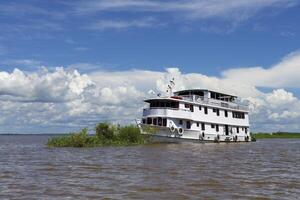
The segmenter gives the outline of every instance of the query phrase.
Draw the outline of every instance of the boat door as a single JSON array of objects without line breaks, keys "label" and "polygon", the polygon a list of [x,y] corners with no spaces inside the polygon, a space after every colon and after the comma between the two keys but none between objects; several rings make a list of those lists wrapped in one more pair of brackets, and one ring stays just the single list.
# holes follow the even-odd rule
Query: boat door
[{"label": "boat door", "polygon": [[229,126],[227,125],[225,125],[225,135],[229,135]]}]

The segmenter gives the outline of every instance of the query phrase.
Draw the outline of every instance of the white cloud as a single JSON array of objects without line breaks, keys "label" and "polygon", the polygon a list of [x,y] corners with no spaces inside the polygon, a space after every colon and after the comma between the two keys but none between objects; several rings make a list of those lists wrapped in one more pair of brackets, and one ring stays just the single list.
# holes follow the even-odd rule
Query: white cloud
[{"label": "white cloud", "polygon": [[16,68],[12,73],[0,72],[0,93],[3,100],[7,99],[13,101],[43,102],[59,102],[70,101],[78,98],[83,93],[84,89],[92,85],[92,81],[88,77],[87,75],[80,75],[77,71],[67,72],[62,68],[58,68],[53,72],[48,72],[47,70],[43,72],[25,73]]},{"label": "white cloud", "polygon": [[239,68],[228,70],[222,73],[224,78],[236,82],[240,82],[248,85],[257,86],[269,87],[273,88],[284,87],[295,87],[299,88],[300,86],[299,76],[300,72],[300,52],[294,52],[283,58],[281,62],[267,69],[261,67]]},{"label": "white cloud", "polygon": [[98,64],[84,63],[75,63],[70,65],[66,68],[69,70],[77,70],[82,72],[83,70],[83,72],[90,71],[94,71],[99,70],[103,68],[102,64]]},{"label": "white cloud", "polygon": [[[272,9],[270,12],[274,10],[279,11],[295,6],[299,4],[299,0],[226,0],[175,0],[171,1],[157,0],[85,0],[62,2],[56,1],[52,4],[56,6],[47,6],[37,3],[20,3],[8,2],[0,4],[0,12],[3,16],[17,19],[17,23],[12,24],[3,22],[0,26],[7,38],[13,35],[19,38],[30,39],[49,39],[54,38],[53,32],[66,31],[70,21],[76,21],[78,28],[87,27],[93,30],[103,30],[112,29],[123,30],[127,28],[147,28],[176,23],[182,25],[185,30],[193,28],[198,24],[191,24],[194,26],[188,26],[191,20],[195,20],[203,22],[209,21],[209,24],[200,25],[200,30],[218,32],[223,32],[225,29],[231,31],[240,23],[260,13],[264,14],[265,9]],[[116,12],[121,13],[122,19],[116,19],[114,16]],[[292,36],[291,32],[288,31],[280,33],[285,36]],[[222,23],[215,24],[211,19],[219,19]],[[153,17],[140,18],[141,14],[144,16],[151,16]],[[94,22],[89,21],[92,14]],[[104,13],[109,13],[109,15],[101,15]],[[85,25],[86,21],[91,25]],[[125,11],[127,15],[122,15]],[[102,16],[106,16],[105,20]]]},{"label": "white cloud", "polygon": [[[101,69],[85,74],[81,74],[75,70],[66,70],[62,68],[58,68],[52,71],[45,70],[30,72],[24,72],[17,69],[11,73],[5,72],[0,72],[0,112],[2,113],[0,121],[0,131],[11,130],[18,131],[25,128],[29,130],[36,129],[43,132],[49,132],[49,130],[68,130],[88,126],[92,127],[96,123],[100,121],[111,121],[121,123],[131,122],[140,116],[144,105],[143,100],[153,94],[152,90],[156,93],[164,93],[168,82],[171,78],[175,78],[176,90],[194,88],[205,88],[229,93],[241,96],[243,100],[247,100],[250,104],[252,130],[276,131],[280,130],[291,131],[299,131],[300,109],[300,100],[292,93],[284,89],[288,87],[300,88],[299,83],[294,77],[300,76],[300,71],[291,66],[298,66],[300,54],[294,53],[284,58],[279,64],[253,72],[256,68],[250,68],[232,69],[225,71],[221,77],[214,77],[196,73],[182,73],[178,67],[168,68],[164,72],[140,70],[118,71],[106,71]],[[267,93],[259,90],[256,86],[272,87],[273,91]],[[283,72],[281,81],[275,78],[279,73],[279,69]],[[251,76],[256,77],[251,80]],[[267,79],[263,83],[263,78]],[[43,131],[45,127],[47,131]]]},{"label": "white cloud", "polygon": [[290,104],[297,101],[297,98],[290,92],[288,92],[283,89],[277,89],[279,90],[274,90],[273,93],[267,95],[266,98],[268,104],[272,106],[277,107],[281,105],[292,105]]},{"label": "white cloud", "polygon": [[95,23],[89,26],[88,29],[97,30],[115,29],[119,30],[131,28],[147,28],[151,27],[155,25],[157,26],[158,24],[154,18],[150,17],[146,18],[129,20],[99,20]]},{"label": "white cloud", "polygon": [[252,16],[257,12],[265,8],[273,8],[271,7],[283,8],[290,7],[295,5],[299,2],[295,0],[254,0],[250,1],[246,0],[229,0],[225,1],[221,0],[189,0],[191,1],[183,0],[166,1],[134,0],[104,0],[98,1],[93,0],[89,1],[84,1],[75,4],[75,12],[78,14],[84,14],[107,11],[147,12],[153,12],[181,14],[187,18],[200,19],[216,17],[233,19],[240,21]]}]

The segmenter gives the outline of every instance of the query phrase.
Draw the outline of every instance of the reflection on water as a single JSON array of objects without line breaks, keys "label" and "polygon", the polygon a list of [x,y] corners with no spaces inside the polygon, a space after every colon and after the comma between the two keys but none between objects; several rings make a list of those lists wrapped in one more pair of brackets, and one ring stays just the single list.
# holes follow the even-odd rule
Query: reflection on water
[{"label": "reflection on water", "polygon": [[255,143],[221,144],[199,144],[195,143],[167,144],[159,144],[142,146],[126,147],[89,148],[85,149],[66,148],[56,149],[43,147],[49,136],[0,136],[0,199],[97,199],[106,197],[114,199],[183,199],[187,198],[218,199],[300,199],[300,140],[287,140],[283,139],[269,140],[261,140]]}]

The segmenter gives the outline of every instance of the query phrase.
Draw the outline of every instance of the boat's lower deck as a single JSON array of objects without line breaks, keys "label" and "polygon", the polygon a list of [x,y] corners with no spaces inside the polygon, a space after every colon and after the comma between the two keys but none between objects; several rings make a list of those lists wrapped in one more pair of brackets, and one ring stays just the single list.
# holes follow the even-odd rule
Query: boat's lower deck
[{"label": "boat's lower deck", "polygon": [[[211,133],[212,134],[199,131],[181,129],[183,130],[175,129],[173,130],[167,127],[152,127],[155,129],[155,133],[151,133],[156,138],[161,140],[172,141],[187,140],[191,141],[206,142],[247,142],[251,141],[251,137],[248,135],[243,134],[237,135],[239,134],[233,134],[229,135],[218,133],[219,134]],[[141,132],[145,134],[150,134],[146,132],[144,128],[145,126],[141,125],[140,128],[141,128]]]}]

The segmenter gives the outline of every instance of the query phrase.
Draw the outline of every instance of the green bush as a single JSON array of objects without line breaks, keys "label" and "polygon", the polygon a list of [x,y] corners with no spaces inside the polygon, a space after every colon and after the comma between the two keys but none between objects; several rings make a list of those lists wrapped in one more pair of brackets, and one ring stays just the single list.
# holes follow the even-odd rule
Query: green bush
[{"label": "green bush", "polygon": [[143,142],[143,135],[141,135],[139,128],[135,126],[131,125],[127,126],[126,126],[119,129],[119,131],[118,135],[120,140],[129,143],[134,143],[132,144],[141,143]]},{"label": "green bush", "polygon": [[128,145],[145,144],[150,142],[147,136],[142,135],[139,128],[133,125],[130,125],[122,127],[117,127],[114,125],[107,123],[98,123],[95,128],[96,134],[91,136],[88,132],[88,129],[83,129],[79,132],[57,137],[50,138],[47,143],[47,146],[52,147],[95,147],[111,145]]},{"label": "green bush", "polygon": [[50,147],[86,147],[95,146],[99,144],[99,139],[89,135],[88,133],[88,129],[84,128],[86,129],[82,129],[80,132],[76,133],[72,133],[67,135],[56,137],[51,138],[48,140],[47,145]]},{"label": "green bush", "polygon": [[296,133],[282,132],[277,132],[273,133],[254,133],[253,136],[257,139],[267,139],[280,138],[278,139],[283,138],[300,138],[300,133]]},{"label": "green bush", "polygon": [[114,125],[107,123],[99,123],[96,127],[95,129],[97,137],[101,139],[106,139],[110,140],[114,139],[116,130],[116,127]]}]

